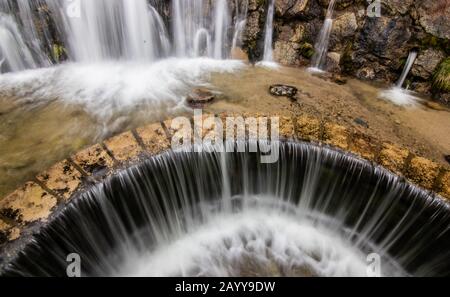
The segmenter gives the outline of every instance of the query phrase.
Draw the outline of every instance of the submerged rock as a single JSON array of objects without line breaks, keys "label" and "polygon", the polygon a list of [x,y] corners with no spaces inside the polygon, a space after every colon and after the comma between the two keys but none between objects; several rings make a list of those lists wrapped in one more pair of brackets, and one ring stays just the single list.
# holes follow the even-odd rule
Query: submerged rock
[{"label": "submerged rock", "polygon": [[187,100],[186,98],[188,104],[192,107],[202,107],[203,105],[212,101],[215,99],[215,96],[210,90],[202,88],[196,88],[188,95]]},{"label": "submerged rock", "polygon": [[425,104],[428,108],[439,111],[444,111],[447,109],[445,108],[440,104],[436,102],[428,101]]},{"label": "submerged rock", "polygon": [[369,124],[367,123],[368,122],[360,118],[356,118],[355,120],[354,118],[354,122],[357,124],[366,128],[369,128]]},{"label": "submerged rock", "polygon": [[295,87],[287,85],[278,84],[276,85],[272,85],[269,90],[271,95],[276,96],[282,96],[290,98],[294,98],[297,94],[298,93],[298,89]]},{"label": "submerged rock", "polygon": [[444,157],[446,161],[450,164],[450,155],[445,155]]},{"label": "submerged rock", "polygon": [[346,78],[339,74],[333,74],[331,78],[332,81],[337,84],[342,85],[346,84],[347,82],[347,78]]}]

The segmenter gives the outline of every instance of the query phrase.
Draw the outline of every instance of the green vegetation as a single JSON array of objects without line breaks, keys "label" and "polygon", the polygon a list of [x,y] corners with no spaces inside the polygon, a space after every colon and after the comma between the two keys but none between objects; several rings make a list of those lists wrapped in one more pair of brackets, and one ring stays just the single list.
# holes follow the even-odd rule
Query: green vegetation
[{"label": "green vegetation", "polygon": [[433,81],[432,85],[435,90],[445,92],[450,92],[450,57],[447,57],[447,58],[443,60],[436,70],[433,77]]},{"label": "green vegetation", "polygon": [[309,59],[311,59],[315,52],[314,47],[309,43],[306,42],[301,44],[299,50],[301,55],[306,58]]},{"label": "green vegetation", "polygon": [[441,49],[448,54],[450,54],[450,40],[445,39],[441,39],[437,37],[430,34],[427,34],[425,37],[420,40],[421,48],[424,50],[431,47],[437,49]]},{"label": "green vegetation", "polygon": [[62,46],[58,44],[53,44],[52,50],[52,54],[55,61],[57,62],[61,62],[62,59],[65,54],[65,48]]}]

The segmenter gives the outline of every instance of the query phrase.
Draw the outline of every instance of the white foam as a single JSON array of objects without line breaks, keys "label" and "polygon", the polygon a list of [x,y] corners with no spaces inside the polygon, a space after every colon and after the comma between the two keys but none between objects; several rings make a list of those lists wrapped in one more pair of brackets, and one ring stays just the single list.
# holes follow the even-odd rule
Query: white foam
[{"label": "white foam", "polygon": [[319,68],[315,67],[308,67],[307,70],[308,72],[313,73],[325,73],[327,72]]},{"label": "white foam", "polygon": [[274,263],[278,266],[288,270],[303,267],[308,267],[314,275],[325,276],[366,276],[366,270],[367,266],[365,256],[355,247],[338,235],[306,219],[266,209],[247,209],[241,213],[216,215],[211,218],[209,222],[192,232],[188,233],[171,243],[160,245],[156,251],[147,254],[129,253],[122,268],[116,275],[127,276],[236,276],[241,274],[237,270],[242,264],[243,259],[250,258],[260,264]]},{"label": "white foam", "polygon": [[180,59],[172,58],[153,63],[109,62],[89,64],[70,63],[53,67],[7,74],[0,76],[0,94],[17,97],[21,100],[30,100],[36,102],[51,100],[58,100],[66,104],[73,104],[80,105],[101,121],[109,119],[119,112],[124,112],[143,105],[148,108],[177,108],[183,100],[183,96],[194,86],[207,84],[209,75],[214,72],[234,72],[246,66],[243,62],[234,60],[216,60],[204,58],[190,59]]},{"label": "white foam", "polygon": [[268,69],[275,70],[280,68],[280,65],[278,63],[271,61],[261,61],[255,64],[258,67],[266,68]]},{"label": "white foam", "polygon": [[391,102],[399,106],[406,106],[413,107],[417,105],[422,99],[419,98],[415,96],[413,92],[398,87],[394,87],[392,88],[381,92],[379,96],[380,98]]}]

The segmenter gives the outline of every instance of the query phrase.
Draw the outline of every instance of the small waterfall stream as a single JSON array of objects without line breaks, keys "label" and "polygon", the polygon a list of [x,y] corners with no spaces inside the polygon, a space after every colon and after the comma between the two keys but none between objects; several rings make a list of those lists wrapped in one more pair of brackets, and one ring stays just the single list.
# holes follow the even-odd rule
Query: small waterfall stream
[{"label": "small waterfall stream", "polygon": [[37,67],[38,65],[33,56],[30,50],[23,39],[16,23],[12,17],[11,17],[0,12],[0,72],[13,72]]},{"label": "small waterfall stream", "polygon": [[404,83],[415,61],[417,57],[417,52],[411,51],[413,52],[410,52],[406,62],[405,66],[399,79],[396,85],[397,88],[403,88]]},{"label": "small waterfall stream", "polygon": [[326,14],[325,20],[321,30],[318,38],[315,44],[315,52],[312,59],[312,69],[323,70],[325,66],[327,55],[330,35],[332,30],[333,22],[333,16],[335,4],[336,0],[331,0],[328,7]]},{"label": "small waterfall stream", "polygon": [[391,88],[380,93],[379,97],[385,100],[391,101],[393,103],[397,105],[404,106],[414,106],[423,99],[416,97],[414,93],[408,90],[408,88],[403,88],[403,86],[409,73],[410,73],[412,67],[417,57],[417,52],[413,51],[409,53],[409,54],[404,67],[401,75],[395,86]]},{"label": "small waterfall stream", "polygon": [[264,51],[263,61],[266,62],[273,62],[273,26],[274,16],[275,0],[269,0],[269,3],[267,15],[265,27]]}]

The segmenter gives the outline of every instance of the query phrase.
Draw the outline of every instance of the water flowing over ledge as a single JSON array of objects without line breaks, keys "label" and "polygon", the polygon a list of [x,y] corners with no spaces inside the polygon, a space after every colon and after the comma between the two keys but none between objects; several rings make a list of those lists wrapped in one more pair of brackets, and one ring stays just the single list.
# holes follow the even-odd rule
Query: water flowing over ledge
[{"label": "water flowing over ledge", "polygon": [[[258,160],[260,154],[248,153],[233,154],[168,152],[152,158],[118,173],[75,199],[51,220],[4,270],[5,275],[64,275],[66,266],[65,257],[74,251],[80,254],[85,275],[182,275],[186,276],[263,275],[342,275],[365,276],[366,255],[376,252],[382,259],[384,275],[448,275],[449,269],[447,260],[450,241],[448,226],[450,218],[448,205],[403,182],[386,171],[342,153],[313,145],[285,143],[280,148],[281,162],[273,164],[261,164]],[[158,270],[163,260],[170,258],[162,270]]]},{"label": "water flowing over ledge", "polygon": [[[58,63],[63,54],[71,62],[93,63],[117,61],[128,61],[142,63],[149,63],[170,57],[188,58],[205,57],[220,59],[230,58],[232,48],[241,45],[241,37],[247,14],[248,1],[231,2],[224,0],[212,2],[204,0],[175,0],[171,2],[171,7],[161,8],[167,5],[158,1],[138,0],[134,1],[118,0],[100,0],[96,1],[82,0],[76,2],[53,0],[20,1],[16,4],[8,0],[0,0],[0,54],[3,72],[12,72],[48,66]],[[169,9],[173,21],[170,25],[161,15],[164,9]],[[51,21],[53,28],[38,27],[39,21]]]}]

